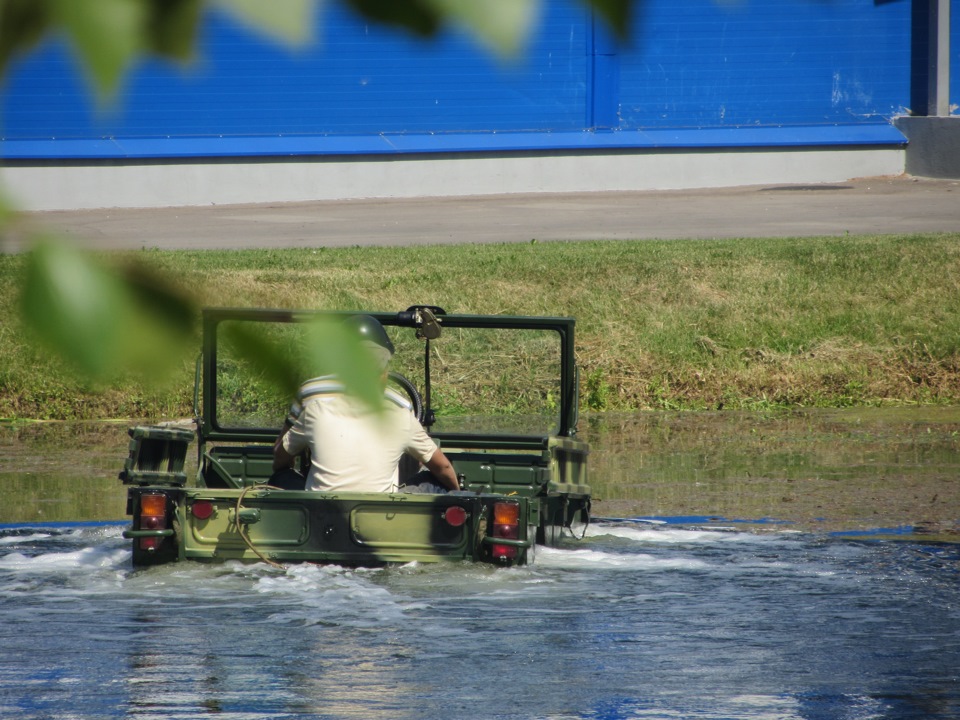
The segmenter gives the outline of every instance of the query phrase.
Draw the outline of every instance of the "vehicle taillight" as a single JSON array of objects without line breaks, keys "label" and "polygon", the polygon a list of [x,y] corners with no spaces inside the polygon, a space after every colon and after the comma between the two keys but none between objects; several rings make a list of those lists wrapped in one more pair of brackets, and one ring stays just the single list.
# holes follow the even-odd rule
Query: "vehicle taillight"
[{"label": "vehicle taillight", "polygon": [[[145,493],[140,496],[140,515],[139,530],[164,530],[167,526],[167,518],[166,514],[167,496],[161,493]],[[162,537],[148,537],[139,539],[140,550],[155,550],[162,541]]]},{"label": "vehicle taillight", "polygon": [[[520,540],[520,507],[518,502],[494,502],[493,509],[493,520],[492,537],[513,540]],[[511,560],[517,558],[517,546],[493,543],[492,548],[492,555],[494,559],[504,561]]]}]

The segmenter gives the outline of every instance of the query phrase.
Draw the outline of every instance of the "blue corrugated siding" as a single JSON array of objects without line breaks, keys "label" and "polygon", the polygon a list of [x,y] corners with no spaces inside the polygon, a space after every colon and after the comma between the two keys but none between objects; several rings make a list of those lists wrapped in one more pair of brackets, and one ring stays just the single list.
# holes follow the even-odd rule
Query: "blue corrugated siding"
[{"label": "blue corrugated siding", "polygon": [[159,61],[149,61],[133,73],[124,89],[122,107],[112,112],[98,112],[62,43],[50,44],[14,69],[3,103],[4,138],[159,137],[344,134],[570,130],[583,128],[587,69],[586,44],[587,15],[578,5],[554,4],[524,60],[513,63],[499,62],[463,35],[450,33],[430,42],[419,41],[370,24],[342,11],[329,11],[321,17],[320,41],[301,53],[261,39],[216,13],[210,16],[201,44],[201,58],[183,70]]},{"label": "blue corrugated siding", "polygon": [[[543,0],[545,16],[526,56],[514,63],[497,61],[463,35],[448,33],[428,43],[368,24],[342,10],[330,9],[319,18],[319,43],[298,52],[265,40],[214,12],[205,24],[198,60],[186,69],[158,61],[146,61],[129,76],[118,109],[98,109],[64,44],[52,42],[15,64],[1,96],[0,155],[8,157],[118,157],[190,155],[403,152],[600,146],[684,146],[776,143],[770,133],[717,133],[734,128],[824,127],[825,131],[783,133],[782,143],[843,142],[845,126],[851,142],[895,142],[899,135],[880,128],[910,103],[910,1],[902,0],[647,0],[640,3],[630,46],[613,46],[576,0]],[[952,85],[956,100],[960,62],[955,62]],[[954,15],[960,14],[960,0],[953,0]],[[956,30],[953,57],[960,56]]]},{"label": "blue corrugated siding", "polygon": [[885,122],[903,109],[909,97],[910,67],[910,3],[905,1],[878,4],[871,0],[835,0],[815,3],[810,0],[757,0],[719,3],[712,0],[685,0],[681,3],[647,3],[634,31],[637,48],[622,55],[621,127],[720,127]]}]

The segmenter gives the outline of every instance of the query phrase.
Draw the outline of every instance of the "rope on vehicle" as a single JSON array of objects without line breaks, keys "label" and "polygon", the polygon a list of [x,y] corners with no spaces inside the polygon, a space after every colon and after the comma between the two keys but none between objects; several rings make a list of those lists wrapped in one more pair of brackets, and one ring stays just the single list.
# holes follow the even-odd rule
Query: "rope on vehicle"
[{"label": "rope on vehicle", "polygon": [[260,559],[264,562],[278,569],[285,569],[285,566],[266,557],[261,551],[256,548],[244,529],[244,524],[240,522],[240,512],[242,508],[242,502],[248,492],[252,489],[281,489],[268,485],[249,485],[244,488],[238,497],[235,509],[235,514],[238,533],[252,552]]}]

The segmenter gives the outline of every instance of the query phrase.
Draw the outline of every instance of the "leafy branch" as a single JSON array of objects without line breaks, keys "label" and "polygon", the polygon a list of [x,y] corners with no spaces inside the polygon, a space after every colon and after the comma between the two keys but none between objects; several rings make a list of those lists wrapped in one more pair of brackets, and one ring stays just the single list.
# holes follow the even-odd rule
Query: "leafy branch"
[{"label": "leafy branch", "polygon": [[[148,374],[173,359],[194,334],[198,312],[195,301],[147,268],[135,265],[117,268],[65,241],[53,238],[38,238],[28,256],[22,294],[23,317],[33,333],[92,380],[106,381],[132,369]],[[125,75],[142,57],[155,56],[178,62],[189,62],[195,53],[198,34],[207,12],[227,13],[253,30],[293,46],[311,42],[322,0],[24,0],[0,0],[0,78],[7,72],[12,61],[51,36],[64,36],[76,53],[98,99],[108,102],[117,96]],[[428,38],[450,27],[465,31],[495,54],[517,54],[537,23],[542,0],[338,0],[363,17]],[[332,371],[344,373],[348,391],[371,399],[372,374],[354,371],[365,366],[353,352],[336,353],[320,350],[318,359]],[[622,35],[628,23],[631,0],[583,0]],[[283,368],[274,349],[254,338],[236,338],[252,361],[266,367]],[[0,235],[9,227],[10,205],[0,194]],[[290,370],[280,370],[279,384],[291,385]],[[335,330],[325,328],[327,341],[342,341]],[[318,348],[329,348],[332,342],[318,342]]]}]

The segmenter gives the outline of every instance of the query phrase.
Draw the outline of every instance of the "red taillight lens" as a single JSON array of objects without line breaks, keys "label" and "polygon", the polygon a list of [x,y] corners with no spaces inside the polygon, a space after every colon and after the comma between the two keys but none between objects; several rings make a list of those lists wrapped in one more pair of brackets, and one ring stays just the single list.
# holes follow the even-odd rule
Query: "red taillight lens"
[{"label": "red taillight lens", "polygon": [[205,500],[199,500],[193,503],[191,510],[194,517],[201,520],[206,520],[213,514],[214,508],[212,502]]},{"label": "red taillight lens", "polygon": [[[140,495],[140,515],[139,530],[164,530],[167,526],[167,519],[166,515],[167,499],[166,495],[153,493]],[[140,538],[139,545],[141,550],[154,550],[160,545],[162,538],[158,537]]]},{"label": "red taillight lens", "polygon": [[[493,508],[493,520],[492,537],[497,538],[516,540],[520,539],[520,507],[518,503],[512,502],[495,502]],[[492,547],[492,554],[494,559],[503,560],[508,560],[517,558],[518,549],[516,546],[499,544],[494,543]]]},{"label": "red taillight lens", "polygon": [[453,506],[446,509],[442,516],[442,517],[451,527],[459,527],[465,524],[468,517],[467,511],[463,508],[459,506]]}]

